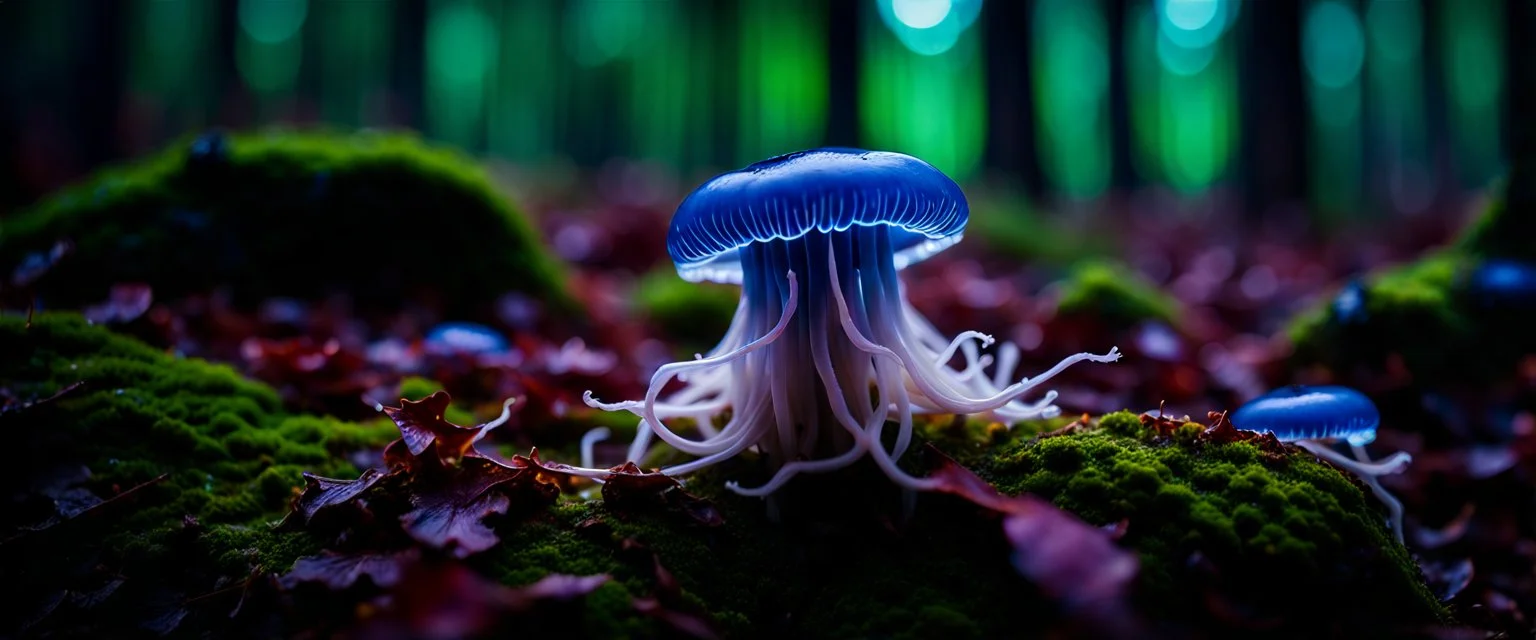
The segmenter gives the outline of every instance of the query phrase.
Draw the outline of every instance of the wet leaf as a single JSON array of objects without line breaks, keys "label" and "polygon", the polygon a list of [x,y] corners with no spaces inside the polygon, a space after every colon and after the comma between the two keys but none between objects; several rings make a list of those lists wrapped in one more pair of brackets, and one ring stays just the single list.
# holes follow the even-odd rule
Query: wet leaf
[{"label": "wet leaf", "polygon": [[513,502],[506,492],[495,490],[498,486],[518,480],[528,470],[504,465],[484,457],[470,457],[463,460],[460,467],[434,474],[422,474],[411,485],[409,499],[412,509],[400,517],[400,522],[409,535],[420,542],[434,548],[450,550],[453,555],[461,558],[491,548],[500,540],[483,519],[494,514],[505,515]]},{"label": "wet leaf", "polygon": [[303,583],[315,583],[335,591],[347,590],[365,578],[376,587],[386,589],[396,586],[400,580],[405,566],[419,557],[419,552],[413,549],[391,553],[366,553],[346,554],[327,552],[320,555],[298,558],[290,572],[281,578],[280,583],[283,588],[290,590]]},{"label": "wet leaf", "polygon": [[928,453],[940,461],[930,477],[939,482],[938,491],[954,494],[1003,515],[1003,532],[1014,549],[1013,564],[1022,575],[1058,601],[1070,612],[1091,613],[1096,619],[1130,618],[1130,592],[1139,570],[1139,562],[1135,554],[1117,546],[1106,531],[1088,524],[1046,501],[1031,495],[1004,496],[975,474],[929,444]]},{"label": "wet leaf", "polygon": [[498,630],[509,631],[530,616],[553,615],[560,610],[553,605],[583,597],[609,581],[608,575],[577,576],[552,574],[530,585],[513,588],[488,581],[461,563],[415,560],[404,564],[400,578],[393,587],[382,611],[368,621],[356,635],[367,637],[456,638],[491,635]]},{"label": "wet leaf", "polygon": [[699,524],[712,527],[723,524],[723,518],[718,509],[709,501],[686,492],[676,479],[656,471],[644,471],[631,461],[611,469],[602,489],[603,502],[617,512],[631,511],[638,509],[670,509],[680,512]]},{"label": "wet leaf", "polygon": [[327,478],[307,473],[303,474],[306,486],[302,493],[294,500],[293,510],[288,518],[297,517],[306,525],[323,512],[348,504],[385,478],[386,474],[376,469],[368,469],[356,480],[344,480]]},{"label": "wet leaf", "polygon": [[445,420],[444,415],[452,400],[447,392],[439,391],[419,401],[401,400],[401,407],[386,407],[382,410],[395,422],[402,435],[401,439],[411,455],[420,457],[435,443],[434,451],[438,461],[448,464],[469,454],[482,432],[483,427],[465,427],[453,424]]}]

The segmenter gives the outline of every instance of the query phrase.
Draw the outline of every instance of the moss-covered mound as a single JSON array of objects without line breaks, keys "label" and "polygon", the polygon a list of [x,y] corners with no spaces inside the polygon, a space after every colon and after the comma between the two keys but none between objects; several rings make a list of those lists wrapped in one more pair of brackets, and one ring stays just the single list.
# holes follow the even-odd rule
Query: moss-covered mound
[{"label": "moss-covered mound", "polygon": [[[1490,201],[1485,210],[1468,225],[1456,242],[1457,249],[1471,256],[1502,258],[1530,261],[1536,261],[1536,228],[1536,212],[1512,210],[1509,198],[1502,195]],[[1527,193],[1534,189],[1530,186],[1526,186]]]},{"label": "moss-covered mound", "polygon": [[[8,580],[29,586],[29,596],[44,598],[63,589],[79,592],[100,584],[100,572],[125,583],[95,614],[103,619],[125,619],[151,626],[161,623],[158,601],[166,594],[195,595],[212,590],[219,579],[243,578],[255,565],[282,571],[298,554],[314,550],[302,535],[273,533],[267,523],[283,516],[304,470],[337,477],[357,474],[349,454],[378,448],[397,434],[388,421],[357,425],[317,417],[285,415],[273,389],[245,380],[229,367],[174,357],[66,314],[41,314],[28,329],[23,319],[0,315],[0,386],[15,403],[0,415],[0,425],[11,461],[0,474],[23,501],[12,505],[0,522],[10,539],[0,545],[0,560]],[[13,615],[33,614],[30,601],[19,604]],[[172,606],[165,616],[186,615]],[[111,502],[80,512],[101,499]]]},{"label": "moss-covered mound", "polygon": [[386,442],[395,432],[387,421],[361,426],[318,417],[285,415],[273,389],[245,379],[227,366],[170,356],[136,341],[88,324],[73,314],[43,314],[28,329],[21,318],[0,315],[0,351],[7,354],[0,367],[7,392],[20,398],[45,397],[79,381],[80,387],[54,400],[0,417],[10,442],[27,444],[31,462],[85,465],[91,472],[91,484],[111,496],[110,487],[127,488],[168,473],[168,478],[141,498],[133,520],[143,524],[164,522],[190,515],[208,523],[250,523],[285,509],[303,470],[332,476],[357,473],[346,454]]},{"label": "moss-covered mound", "polygon": [[1432,388],[1448,384],[1474,384],[1511,376],[1520,360],[1536,351],[1536,334],[1529,330],[1536,322],[1536,304],[1531,304],[1529,292],[1511,296],[1487,290],[1486,275],[1477,271],[1493,263],[1458,250],[1443,250],[1408,265],[1388,270],[1345,286],[1331,301],[1294,319],[1287,332],[1294,349],[1293,360],[1297,366],[1323,365],[1342,376],[1385,371],[1394,360],[1400,363],[1415,384]]},{"label": "moss-covered mound", "polygon": [[469,159],[406,134],[364,132],[352,135],[276,132],[229,135],[213,132],[173,146],[156,155],[103,173],[0,223],[0,264],[7,268],[67,237],[76,249],[49,274],[40,294],[55,307],[102,300],[113,282],[147,282],[162,296],[227,286],[244,301],[271,295],[307,297],[343,290],[365,304],[397,305],[402,297],[436,301],[455,313],[491,304],[500,292],[519,291],[559,306],[567,304],[562,274],[525,217],[497,193],[486,174]]},{"label": "moss-covered mound", "polygon": [[1059,283],[1059,296],[1058,309],[1060,313],[1080,317],[1095,318],[1112,327],[1129,327],[1143,321],[1154,320],[1176,325],[1182,310],[1175,300],[1161,291],[1143,276],[1121,264],[1106,260],[1088,260],[1075,266],[1066,279]]},{"label": "moss-covered mound", "polygon": [[1297,629],[1319,626],[1383,634],[1382,622],[1407,628],[1436,622],[1445,612],[1427,590],[1414,562],[1385,526],[1382,507],[1347,476],[1296,448],[1277,454],[1248,442],[1201,442],[1202,425],[1188,425],[1172,434],[1159,435],[1129,412],[1105,415],[1098,428],[1013,443],[975,461],[979,473],[1008,495],[1026,492],[1047,498],[1092,524],[1125,524],[1124,544],[1142,555],[1142,590],[1152,608],[1173,619],[1199,619],[1214,597],[1242,615]]},{"label": "moss-covered mound", "polygon": [[[304,614],[253,601],[233,623],[228,613],[246,593],[271,593],[239,582],[250,575],[279,574],[336,539],[267,525],[284,514],[302,470],[339,478],[357,477],[356,452],[377,449],[398,434],[385,420],[365,425],[285,415],[271,389],[242,379],[225,367],[170,356],[65,315],[41,315],[29,330],[16,318],[0,318],[0,378],[11,397],[44,399],[80,380],[86,385],[35,405],[0,412],[0,427],[30,464],[7,466],[9,486],[30,487],[38,468],[84,465],[92,473],[76,484],[103,499],[167,473],[165,479],[103,508],[30,532],[14,511],[6,529],[24,533],[0,545],[0,566],[39,594],[83,593],[120,579],[126,581],[64,627],[133,624],[158,631],[170,616],[183,633],[259,623],[274,636],[309,628],[317,618],[351,617],[358,590],[300,599]],[[752,460],[742,458],[688,479],[687,490],[712,501],[724,520],[718,527],[664,508],[622,508],[568,494],[552,507],[488,520],[501,543],[467,560],[480,574],[509,585],[528,585],[552,573],[613,577],[584,600],[566,635],[578,637],[669,637],[680,619],[699,619],[730,636],[855,637],[995,637],[1039,633],[1059,623],[1052,601],[1016,572],[997,517],[955,496],[925,494],[906,512],[901,494],[870,464],[791,483],[769,503],[724,491],[723,478],[754,484],[765,479]],[[1347,477],[1301,453],[1277,454],[1244,442],[1217,444],[1148,432],[1131,413],[1106,416],[1102,427],[1032,438],[1059,423],[1023,425],[1012,432],[984,423],[925,422],[919,432],[1007,493],[1035,492],[1097,526],[1126,522],[1122,543],[1141,554],[1140,608],[1159,625],[1225,628],[1210,617],[1209,598],[1219,596],[1243,621],[1273,621],[1285,629],[1362,629],[1386,619],[1405,626],[1435,620],[1441,610],[1424,589],[1406,552],[1391,540],[1376,504]],[[398,537],[370,546],[390,526],[363,519],[344,537],[352,551],[397,549]],[[635,604],[657,597],[669,613],[645,615]],[[433,385],[413,379],[405,394],[421,395]],[[903,463],[922,474],[923,456],[913,453]]]}]

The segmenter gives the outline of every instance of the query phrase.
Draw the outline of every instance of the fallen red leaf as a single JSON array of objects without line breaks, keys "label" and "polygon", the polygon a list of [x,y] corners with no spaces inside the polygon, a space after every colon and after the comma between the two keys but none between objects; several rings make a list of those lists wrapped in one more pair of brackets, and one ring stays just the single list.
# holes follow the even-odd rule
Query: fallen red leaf
[{"label": "fallen red leaf", "polygon": [[383,412],[395,422],[401,433],[401,439],[412,456],[421,457],[435,443],[434,451],[439,462],[449,464],[469,454],[484,427],[464,427],[450,423],[443,417],[451,402],[451,397],[445,392],[439,391],[419,401],[401,400],[401,407],[384,407]]},{"label": "fallen red leaf", "polygon": [[398,552],[379,553],[342,554],[328,551],[320,555],[299,558],[289,572],[281,578],[280,583],[286,589],[292,589],[302,583],[315,583],[336,591],[346,590],[365,577],[376,587],[386,589],[396,586],[399,582],[405,566],[419,557],[419,552],[412,549]]},{"label": "fallen red leaf", "polygon": [[507,587],[487,580],[460,563],[413,560],[402,564],[401,573],[381,611],[370,619],[357,635],[362,637],[456,638],[484,636],[499,629],[510,630],[509,622],[544,613],[549,605],[584,597],[611,579],[606,575],[577,576],[552,574],[532,584],[521,587]]},{"label": "fallen red leaf", "polygon": [[327,478],[307,473],[303,474],[306,485],[302,493],[294,500],[289,518],[296,516],[307,526],[320,512],[331,510],[342,505],[349,504],[363,493],[388,476],[376,469],[368,469],[356,480],[346,480]]},{"label": "fallen red leaf", "polygon": [[676,479],[656,471],[644,471],[631,461],[610,469],[602,489],[603,502],[616,512],[630,511],[649,508],[669,508],[678,510],[696,522],[705,526],[720,526],[724,519],[711,502],[686,492]]},{"label": "fallen red leaf", "polygon": [[1012,563],[1022,575],[1059,602],[1068,613],[1092,617],[1097,624],[1110,624],[1112,628],[1125,630],[1134,618],[1129,600],[1139,566],[1137,555],[1116,545],[1105,530],[1093,526],[1041,499],[1032,495],[1004,496],[989,484],[930,444],[927,452],[939,460],[937,467],[929,476],[939,482],[938,491],[954,494],[1004,516],[1003,531],[1014,550]]}]

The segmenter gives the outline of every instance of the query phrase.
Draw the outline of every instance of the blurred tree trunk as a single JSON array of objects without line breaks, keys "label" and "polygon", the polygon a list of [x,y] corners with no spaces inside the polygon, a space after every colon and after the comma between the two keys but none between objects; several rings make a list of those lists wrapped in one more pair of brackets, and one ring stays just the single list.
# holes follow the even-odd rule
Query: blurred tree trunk
[{"label": "blurred tree trunk", "polygon": [[1506,118],[1510,134],[1508,150],[1510,166],[1506,199],[1506,225],[1521,238],[1536,244],[1536,0],[1510,0],[1509,5],[1509,110]]}]

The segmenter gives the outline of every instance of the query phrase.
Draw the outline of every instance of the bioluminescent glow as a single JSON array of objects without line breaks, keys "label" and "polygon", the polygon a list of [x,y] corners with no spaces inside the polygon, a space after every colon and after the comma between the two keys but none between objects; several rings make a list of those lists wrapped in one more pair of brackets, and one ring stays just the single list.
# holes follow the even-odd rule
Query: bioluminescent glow
[{"label": "bioluminescent glow", "polygon": [[1328,216],[1358,211],[1361,199],[1362,165],[1362,143],[1360,121],[1362,95],[1360,78],[1365,56],[1364,32],[1357,12],[1350,6],[1337,0],[1318,0],[1306,9],[1301,37],[1302,55],[1308,81],[1307,91],[1311,124],[1309,168],[1313,202],[1318,211]]},{"label": "bioluminescent glow", "polygon": [[736,155],[740,162],[776,155],[787,150],[814,147],[820,143],[824,134],[828,104],[827,73],[828,60],[824,11],[820,3],[814,0],[757,0],[739,5],[741,31],[737,42],[739,49],[737,144]]},{"label": "bioluminescent glow", "polygon": [[1432,171],[1425,108],[1426,97],[1422,75],[1423,27],[1420,3],[1416,0],[1370,0],[1365,13],[1365,21],[1368,44],[1366,70],[1369,120],[1368,138],[1372,151],[1371,164],[1379,168],[1375,180],[1394,210],[1412,213],[1422,211],[1431,203],[1436,191],[1436,177]]},{"label": "bioluminescent glow", "polygon": [[472,149],[482,148],[488,72],[494,63],[498,45],[498,35],[487,14],[476,4],[452,2],[434,2],[429,4],[425,38],[425,62],[424,66],[427,128],[433,135],[456,145]]},{"label": "bioluminescent glow", "polygon": [[1109,84],[1109,47],[1102,7],[1096,0],[1040,0],[1035,4],[1031,58],[1034,86],[1037,146],[1044,175],[1066,196],[1080,198],[1096,196],[1108,187],[1111,175],[1111,157],[1108,90]]},{"label": "bioluminescent glow", "polygon": [[[1127,8],[1125,45],[1134,163],[1142,178],[1165,182],[1180,192],[1201,193],[1225,175],[1237,144],[1237,96],[1232,44],[1223,36],[1237,16],[1236,2],[1168,2],[1152,7],[1143,5]],[[1195,32],[1209,35],[1190,36]]]},{"label": "bioluminescent glow", "polygon": [[[642,418],[625,460],[644,462],[658,440],[694,459],[660,468],[669,476],[687,475],[755,449],[775,472],[767,482],[746,488],[730,481],[725,487],[745,495],[768,496],[800,473],[830,473],[869,458],[895,483],[909,489],[935,489],[937,480],[912,476],[895,464],[913,444],[914,414],[987,414],[1008,422],[1059,415],[1053,390],[1029,401],[1023,399],[1051,378],[1079,362],[1116,362],[1120,352],[1074,354],[1036,376],[1016,378],[1019,347],[1004,342],[994,356],[980,352],[995,340],[972,330],[952,339],[938,332],[906,299],[899,270],[960,240],[970,212],[960,186],[923,161],[901,154],[845,149],[819,149],[782,155],[718,177],[697,188],[680,205],[669,226],[667,250],[683,279],[741,284],[742,298],[730,327],[715,349],[692,360],[663,365],[654,373],[643,400],[603,402],[585,393],[586,405],[604,410],[632,412]],[[562,470],[600,479],[610,474],[587,456],[579,467],[562,466]]]},{"label": "bioluminescent glow", "polygon": [[[863,67],[860,74],[860,133],[867,145],[918,156],[957,178],[968,177],[980,164],[986,139],[987,113],[985,74],[979,35],[974,29],[963,33],[944,52],[928,56],[915,52],[879,23],[868,19],[863,30]],[[944,24],[952,20],[958,5]]]},{"label": "bioluminescent glow", "polygon": [[1449,97],[1450,123],[1453,134],[1455,161],[1461,179],[1465,184],[1480,186],[1501,170],[1500,123],[1502,111],[1500,103],[1504,88],[1504,28],[1500,17],[1504,13],[1502,0],[1479,0],[1444,4],[1439,7],[1444,55],[1442,59],[1445,84]]},{"label": "bioluminescent glow", "polygon": [[981,8],[982,0],[874,0],[882,22],[899,41],[913,52],[923,55],[941,55],[956,45],[978,16]]}]

